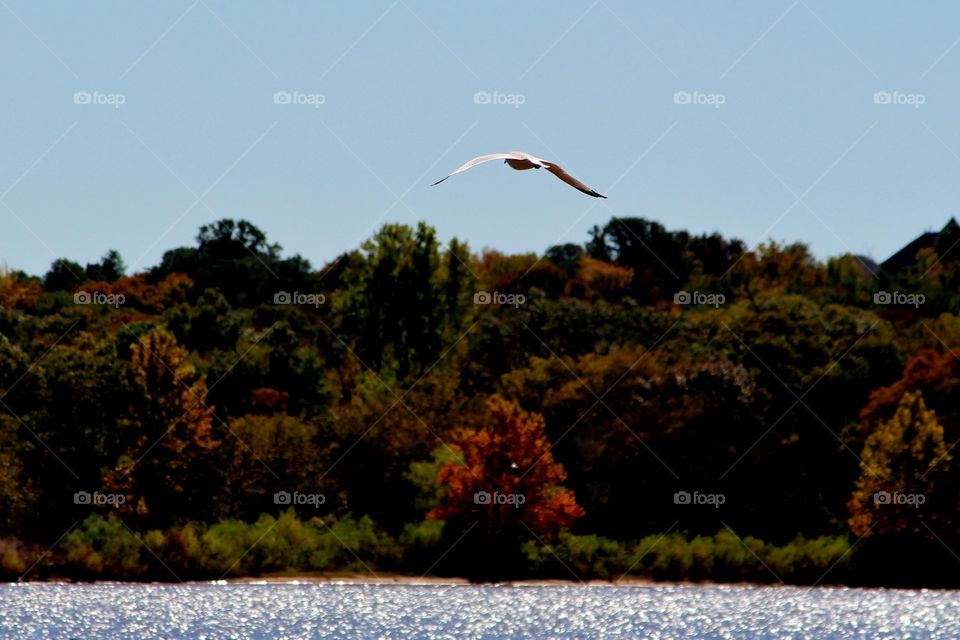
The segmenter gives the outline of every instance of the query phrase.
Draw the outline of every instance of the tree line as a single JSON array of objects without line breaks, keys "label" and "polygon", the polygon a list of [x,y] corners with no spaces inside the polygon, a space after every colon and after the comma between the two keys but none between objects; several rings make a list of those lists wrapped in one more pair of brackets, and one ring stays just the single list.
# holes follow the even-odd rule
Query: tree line
[{"label": "tree line", "polygon": [[630,577],[938,586],[958,584],[950,571],[960,545],[954,444],[960,439],[960,379],[959,265],[948,233],[893,273],[853,254],[817,261],[803,244],[764,243],[752,250],[738,240],[671,230],[643,218],[613,218],[582,243],[552,246],[541,255],[475,251],[457,239],[442,244],[430,226],[385,225],[363,244],[318,269],[300,256],[287,256],[250,222],[225,219],[201,227],[194,246],[171,249],[154,268],[129,275],[117,251],[87,266],[59,258],[44,276],[0,272],[0,574],[4,579],[105,578],[180,580],[280,573],[345,572],[459,575],[473,579]]}]

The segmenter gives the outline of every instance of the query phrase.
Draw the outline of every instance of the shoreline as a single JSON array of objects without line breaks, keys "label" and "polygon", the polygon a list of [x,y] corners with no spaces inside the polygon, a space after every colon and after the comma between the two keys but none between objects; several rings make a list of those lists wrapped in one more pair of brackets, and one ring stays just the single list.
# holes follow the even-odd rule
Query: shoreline
[{"label": "shoreline", "polygon": [[659,582],[646,578],[632,577],[614,581],[595,579],[581,581],[561,579],[533,579],[507,580],[500,582],[473,582],[463,577],[444,577],[392,575],[374,575],[358,573],[354,574],[318,576],[314,575],[272,576],[233,578],[221,581],[228,584],[261,583],[279,584],[288,583],[308,583],[327,584],[331,583],[380,585],[385,584],[416,585],[432,586],[436,585],[463,586],[575,586],[579,585],[590,586],[645,586],[671,584],[698,584],[696,583],[682,583]]},{"label": "shoreline", "polygon": [[245,584],[301,585],[305,584],[354,585],[450,586],[515,588],[532,587],[681,587],[730,588],[740,587],[767,588],[893,590],[920,591],[953,589],[887,587],[879,586],[856,586],[836,584],[827,584],[814,586],[797,584],[742,582],[687,581],[659,581],[643,577],[626,577],[614,580],[593,579],[580,581],[569,579],[523,579],[498,582],[474,582],[462,577],[411,576],[387,574],[373,575],[362,573],[345,574],[306,574],[274,575],[204,580],[166,581],[138,581],[116,580],[77,581],[66,578],[17,582],[0,582],[1,585],[52,584],[75,585],[208,585],[215,586]]}]

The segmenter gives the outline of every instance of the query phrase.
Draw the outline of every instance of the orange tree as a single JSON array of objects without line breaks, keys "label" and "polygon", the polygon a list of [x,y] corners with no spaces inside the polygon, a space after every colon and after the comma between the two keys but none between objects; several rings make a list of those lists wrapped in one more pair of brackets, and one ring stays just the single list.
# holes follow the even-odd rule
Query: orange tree
[{"label": "orange tree", "polygon": [[106,479],[112,490],[133,494],[128,503],[147,524],[168,524],[173,513],[186,513],[195,517],[201,514],[201,504],[211,502],[214,479],[210,453],[221,444],[214,434],[213,409],[206,405],[207,385],[190,362],[186,351],[165,328],[156,327],[137,339],[131,346],[133,385],[137,392],[131,400],[129,448]]},{"label": "orange tree", "polygon": [[441,468],[438,478],[443,490],[439,505],[428,514],[428,518],[445,520],[451,536],[464,536],[460,558],[470,558],[465,567],[473,577],[494,577],[518,571],[520,543],[534,538],[541,542],[552,539],[556,532],[569,526],[585,514],[572,492],[560,485],[566,478],[564,467],[553,459],[542,416],[524,411],[516,403],[495,395],[487,403],[489,413],[482,428],[462,431],[451,446],[456,458]]}]

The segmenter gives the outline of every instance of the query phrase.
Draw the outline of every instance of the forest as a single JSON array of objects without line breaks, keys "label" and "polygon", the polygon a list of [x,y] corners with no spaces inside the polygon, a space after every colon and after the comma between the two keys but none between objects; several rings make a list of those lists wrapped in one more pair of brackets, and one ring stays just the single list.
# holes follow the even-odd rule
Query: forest
[{"label": "forest", "polygon": [[583,241],[552,246],[541,255],[478,250],[456,239],[443,244],[430,226],[384,225],[361,245],[319,268],[271,243],[265,232],[247,221],[224,219],[200,228],[194,245],[170,249],[153,268],[129,274],[116,250],[91,265],[57,258],[45,275],[0,271],[0,580],[202,580],[277,575],[460,576],[476,581],[526,579],[636,579],[943,587],[960,585],[960,475],[954,447],[960,438],[960,248],[956,222],[882,266],[855,254],[817,260],[803,244],[764,243],[751,250],[740,240],[675,231],[644,218],[613,218]]}]

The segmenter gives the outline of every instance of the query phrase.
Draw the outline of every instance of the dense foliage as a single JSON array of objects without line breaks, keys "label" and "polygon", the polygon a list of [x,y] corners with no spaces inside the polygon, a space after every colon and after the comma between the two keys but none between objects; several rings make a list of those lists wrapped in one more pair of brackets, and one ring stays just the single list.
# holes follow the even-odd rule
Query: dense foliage
[{"label": "dense foliage", "polygon": [[803,245],[765,244],[751,251],[738,241],[671,231],[648,219],[614,219],[581,244],[558,245],[539,255],[476,254],[456,239],[443,246],[429,226],[386,225],[364,244],[317,271],[301,256],[288,257],[250,222],[225,220],[201,228],[195,246],[173,249],[150,271],[127,275],[120,255],[111,251],[96,265],[57,260],[42,279],[18,272],[0,272],[0,576],[8,579],[56,577],[184,580],[273,573],[354,572],[459,575],[480,579],[538,577],[691,579],[956,585],[955,573],[941,570],[960,548],[959,474],[954,446],[960,438],[960,355],[950,350],[960,342],[960,264],[946,241],[920,250],[911,263],[891,273],[850,254],[818,263]]}]

